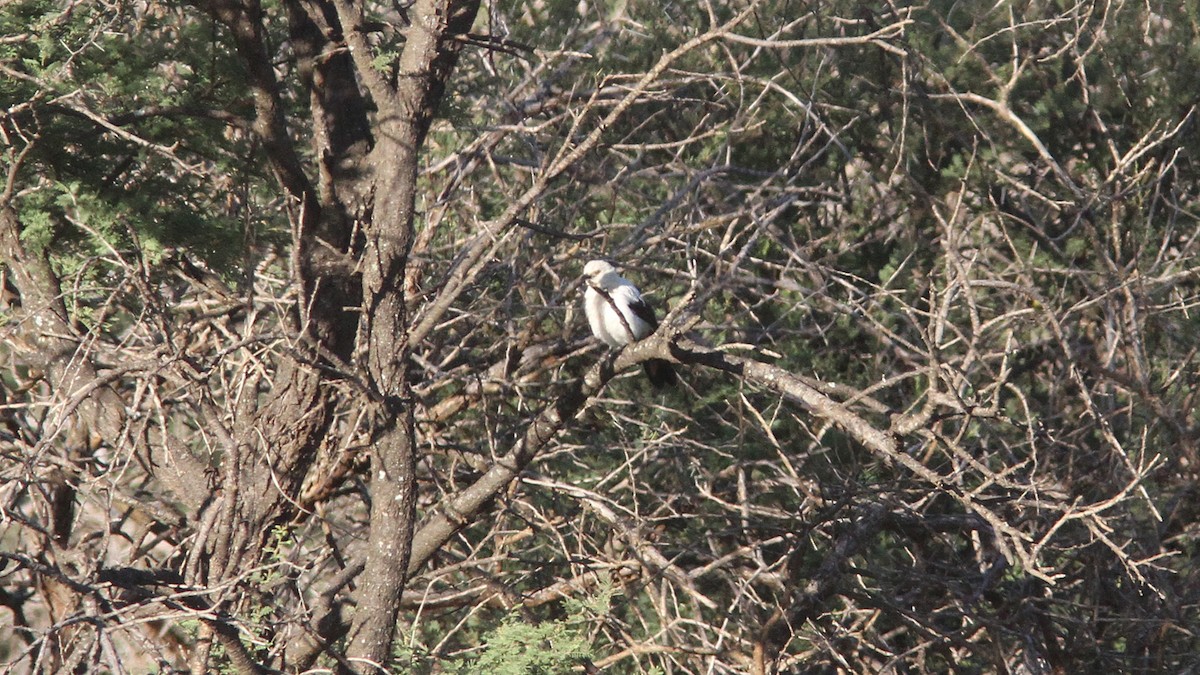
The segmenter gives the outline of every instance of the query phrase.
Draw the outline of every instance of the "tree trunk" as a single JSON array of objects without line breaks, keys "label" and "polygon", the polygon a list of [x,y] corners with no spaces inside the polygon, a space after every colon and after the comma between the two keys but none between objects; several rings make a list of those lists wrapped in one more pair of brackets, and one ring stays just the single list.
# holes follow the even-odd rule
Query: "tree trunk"
[{"label": "tree trunk", "polygon": [[371,219],[365,227],[366,242],[361,264],[363,297],[360,337],[368,342],[356,350],[366,362],[369,386],[378,397],[371,467],[371,534],[346,656],[366,673],[372,668],[385,668],[390,655],[401,595],[406,582],[415,513],[415,450],[408,314],[404,280],[415,231],[415,207],[420,149],[458,55],[457,36],[468,32],[478,8],[478,1],[419,0],[408,10],[412,21],[400,59],[395,85],[385,80],[370,62],[365,38],[359,31],[361,19],[339,4],[340,19],[351,51],[379,109],[378,142],[371,156],[375,201]]}]

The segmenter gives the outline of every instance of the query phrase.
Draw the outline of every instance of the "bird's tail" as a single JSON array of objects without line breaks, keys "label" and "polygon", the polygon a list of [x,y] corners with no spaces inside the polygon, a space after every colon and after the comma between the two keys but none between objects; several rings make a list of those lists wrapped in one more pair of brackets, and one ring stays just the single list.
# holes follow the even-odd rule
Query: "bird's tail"
[{"label": "bird's tail", "polygon": [[677,374],[672,363],[662,359],[650,359],[643,362],[643,366],[646,374],[652,385],[656,388],[662,388],[670,385],[674,385],[678,378]]}]

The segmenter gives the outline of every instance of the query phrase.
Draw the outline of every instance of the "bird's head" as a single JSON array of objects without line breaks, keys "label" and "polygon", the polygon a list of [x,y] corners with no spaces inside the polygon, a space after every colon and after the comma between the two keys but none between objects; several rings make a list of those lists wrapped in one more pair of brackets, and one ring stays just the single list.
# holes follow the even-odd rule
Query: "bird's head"
[{"label": "bird's head", "polygon": [[615,273],[615,269],[613,265],[606,261],[600,260],[590,260],[584,267],[583,274],[587,282],[592,284],[597,285],[602,277],[610,273]]}]

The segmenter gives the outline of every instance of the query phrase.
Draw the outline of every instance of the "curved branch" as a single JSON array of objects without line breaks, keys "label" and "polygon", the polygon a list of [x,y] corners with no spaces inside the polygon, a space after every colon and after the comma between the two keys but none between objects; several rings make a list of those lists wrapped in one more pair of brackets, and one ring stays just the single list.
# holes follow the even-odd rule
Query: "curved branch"
[{"label": "curved branch", "polygon": [[[695,49],[729,35],[731,30],[752,14],[754,8],[753,3],[724,24],[687,41],[675,49],[665,54],[630,88],[628,92],[590,132],[576,145],[564,144],[545,169],[535,179],[533,185],[513,201],[499,217],[480,224],[478,233],[459,255],[450,270],[437,297],[432,300],[417,319],[409,336],[409,345],[418,344],[436,327],[450,307],[471,284],[485,264],[493,255],[524,211],[549,188],[552,181],[596,148],[606,131],[614,124],[638,101],[654,82],[666,72],[674,62]],[[573,128],[567,138],[576,136]]]}]

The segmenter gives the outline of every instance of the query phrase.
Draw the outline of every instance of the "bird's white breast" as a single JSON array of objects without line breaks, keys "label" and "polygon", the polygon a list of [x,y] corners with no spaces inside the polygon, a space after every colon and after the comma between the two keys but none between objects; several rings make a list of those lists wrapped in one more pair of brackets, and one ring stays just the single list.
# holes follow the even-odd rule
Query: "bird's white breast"
[{"label": "bird's white breast", "polygon": [[[642,338],[651,332],[651,326],[635,315],[629,308],[629,303],[638,301],[640,297],[632,286],[619,285],[607,291],[612,303],[592,287],[588,287],[585,293],[585,309],[592,332],[609,346],[618,347]],[[614,304],[621,309],[621,314],[626,319],[623,323],[613,306]]]}]

